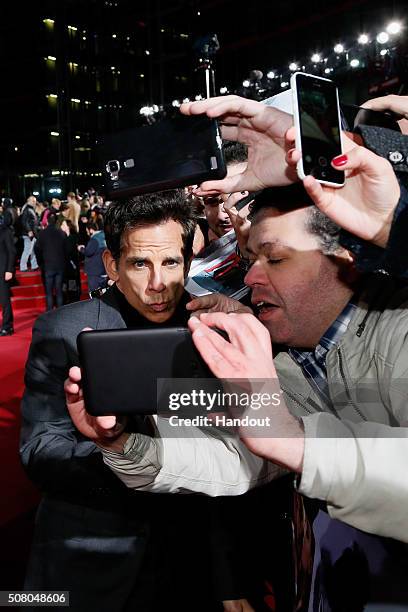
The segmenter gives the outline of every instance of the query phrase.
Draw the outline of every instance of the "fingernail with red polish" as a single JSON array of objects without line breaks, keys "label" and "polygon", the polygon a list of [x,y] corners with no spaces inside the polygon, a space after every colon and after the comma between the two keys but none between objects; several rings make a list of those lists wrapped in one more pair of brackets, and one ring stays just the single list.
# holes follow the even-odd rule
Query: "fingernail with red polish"
[{"label": "fingernail with red polish", "polygon": [[332,162],[334,166],[344,166],[348,161],[348,156],[346,155],[341,155],[334,158],[333,158]]}]

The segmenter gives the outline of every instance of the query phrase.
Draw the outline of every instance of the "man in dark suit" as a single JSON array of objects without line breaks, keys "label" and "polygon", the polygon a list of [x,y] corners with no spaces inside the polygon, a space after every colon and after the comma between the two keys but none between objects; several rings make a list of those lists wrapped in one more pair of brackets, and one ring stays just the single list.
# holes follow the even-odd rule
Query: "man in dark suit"
[{"label": "man in dark suit", "polygon": [[15,248],[12,231],[3,221],[3,217],[0,217],[0,303],[2,307],[2,324],[0,330],[0,337],[14,334],[13,325],[13,314],[10,296],[10,282],[14,272],[15,252]]},{"label": "man in dark suit", "polygon": [[[167,495],[129,491],[104,463],[100,449],[77,431],[68,414],[64,392],[64,382],[71,367],[79,365],[76,343],[77,335],[86,327],[94,329],[115,329],[152,325],[185,325],[189,314],[184,308],[188,298],[184,290],[184,281],[191,258],[195,221],[181,191],[139,197],[123,205],[114,205],[107,213],[105,229],[108,247],[104,254],[106,270],[117,283],[99,299],[71,304],[40,316],[35,325],[26,371],[26,390],[23,398],[21,456],[28,474],[41,488],[44,495],[38,511],[34,541],[24,589],[35,590],[70,590],[70,609],[79,612],[91,610],[153,612],[169,608],[181,611],[209,612],[222,609],[222,594],[214,598],[211,587],[212,551],[209,542],[208,506],[213,500],[193,495]],[[129,430],[153,435],[150,421],[135,417],[128,424]]]},{"label": "man in dark suit", "polygon": [[55,290],[56,306],[59,307],[63,305],[63,292],[62,287],[67,258],[67,236],[62,230],[56,227],[56,214],[50,213],[47,219],[48,224],[46,228],[40,232],[37,240],[34,249],[38,263],[42,270],[46,294],[46,306],[47,310],[52,310],[53,306],[53,294]]}]

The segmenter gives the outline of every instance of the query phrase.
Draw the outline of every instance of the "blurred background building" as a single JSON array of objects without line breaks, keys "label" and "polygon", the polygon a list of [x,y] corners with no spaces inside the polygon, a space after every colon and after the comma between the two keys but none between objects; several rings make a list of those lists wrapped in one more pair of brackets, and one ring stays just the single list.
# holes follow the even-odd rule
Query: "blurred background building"
[{"label": "blurred background building", "polygon": [[407,71],[407,47],[403,30],[408,27],[406,2],[312,0],[307,3],[296,0],[252,0],[245,4],[230,0],[43,0],[25,5],[9,3],[3,7],[0,28],[0,58],[2,81],[0,101],[0,192],[22,199],[31,193],[48,200],[73,189],[100,188],[100,169],[95,154],[95,141],[100,134],[155,121],[177,107],[185,99],[206,97],[206,68],[213,67],[215,75],[213,94],[235,93],[257,99],[265,98],[288,88],[291,71],[298,69],[335,78],[340,86],[343,101],[355,103],[382,93],[406,93]]}]

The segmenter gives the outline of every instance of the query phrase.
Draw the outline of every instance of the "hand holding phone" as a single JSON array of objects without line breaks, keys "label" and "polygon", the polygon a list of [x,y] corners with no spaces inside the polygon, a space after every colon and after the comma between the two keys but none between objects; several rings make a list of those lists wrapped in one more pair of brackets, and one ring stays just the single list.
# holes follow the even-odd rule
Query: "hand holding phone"
[{"label": "hand holding phone", "polygon": [[302,155],[297,165],[298,177],[303,180],[306,176],[311,175],[322,184],[334,187],[342,187],[346,181],[344,172],[333,168],[331,164],[332,159],[342,154],[340,113],[337,87],[332,80],[298,72],[292,75],[291,84],[293,99],[294,120],[296,131],[296,147]]}]

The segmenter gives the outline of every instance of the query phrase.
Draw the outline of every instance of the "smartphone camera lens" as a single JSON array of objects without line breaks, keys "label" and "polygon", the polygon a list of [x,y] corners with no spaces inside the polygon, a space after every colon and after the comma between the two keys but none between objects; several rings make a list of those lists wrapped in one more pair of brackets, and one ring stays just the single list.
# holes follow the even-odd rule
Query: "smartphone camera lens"
[{"label": "smartphone camera lens", "polygon": [[120,168],[120,162],[117,160],[111,160],[106,163],[106,170],[110,175],[111,180],[116,180],[118,177],[119,172]]},{"label": "smartphone camera lens", "polygon": [[108,162],[106,167],[108,172],[113,173],[118,173],[119,171],[119,162],[115,160],[116,161],[110,161]]},{"label": "smartphone camera lens", "polygon": [[318,158],[318,162],[319,166],[324,167],[326,167],[328,162],[327,163],[327,158],[323,157],[325,156],[321,156]]}]

